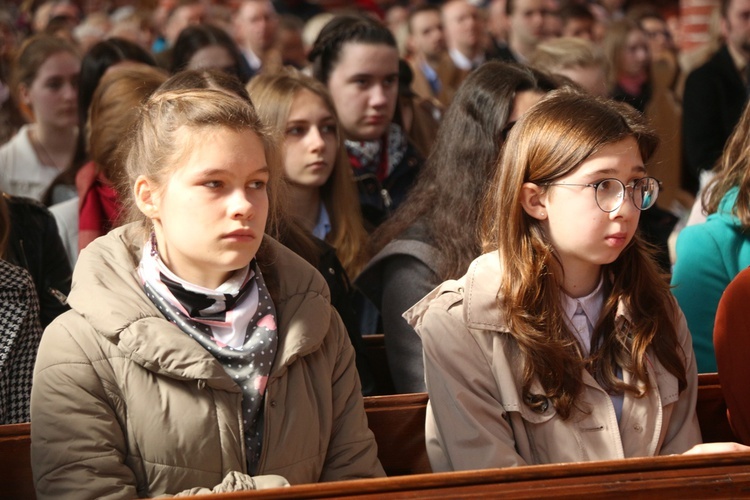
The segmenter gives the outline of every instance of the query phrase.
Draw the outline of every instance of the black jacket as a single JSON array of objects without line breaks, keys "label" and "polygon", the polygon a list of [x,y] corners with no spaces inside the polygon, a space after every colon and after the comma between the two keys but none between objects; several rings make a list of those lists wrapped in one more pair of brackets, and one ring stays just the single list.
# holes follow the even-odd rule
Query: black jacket
[{"label": "black jacket", "polygon": [[363,217],[369,229],[373,229],[386,220],[405,199],[408,192],[414,183],[418,172],[423,163],[423,159],[411,142],[408,142],[406,151],[403,158],[386,179],[381,183],[373,173],[362,173],[355,169],[354,174],[359,193],[359,199]]},{"label": "black jacket", "polygon": [[747,89],[725,44],[708,62],[691,72],[686,81],[683,102],[683,120],[682,124],[683,140],[683,187],[697,193],[699,177],[702,170],[710,170],[721,155],[726,142],[740,118],[747,98]]},{"label": "black jacket", "polygon": [[46,207],[32,199],[10,196],[6,196],[11,222],[11,228],[6,258],[10,262],[28,270],[33,279],[40,305],[40,321],[43,328],[59,315],[69,309],[66,303],[67,296],[70,292],[72,271],[53,216]]}]

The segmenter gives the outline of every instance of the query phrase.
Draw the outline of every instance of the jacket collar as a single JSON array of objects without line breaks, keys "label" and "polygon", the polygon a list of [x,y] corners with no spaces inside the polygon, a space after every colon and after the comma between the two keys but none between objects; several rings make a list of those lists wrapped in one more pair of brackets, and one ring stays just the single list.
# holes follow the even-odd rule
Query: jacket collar
[{"label": "jacket collar", "polygon": [[[137,269],[144,241],[137,227],[131,224],[114,230],[93,242],[81,253],[74,272],[72,289],[69,299],[70,306],[88,321],[96,331],[118,347],[124,356],[151,371],[180,379],[203,379],[212,387],[236,392],[240,391],[215,358],[176,326],[166,320],[145,294]],[[285,270],[274,277],[279,284],[277,311],[280,336],[278,354],[271,372],[272,377],[284,373],[291,362],[317,349],[323,343],[331,318],[329,293],[324,279],[300,258],[266,235],[263,242],[271,247],[275,258],[274,271]]]},{"label": "jacket collar", "polygon": [[[444,293],[451,292],[457,292],[463,296],[463,316],[466,326],[470,328],[505,332],[509,331],[506,319],[501,311],[500,305],[502,299],[498,297],[499,285],[499,280],[502,270],[498,252],[494,251],[480,256],[472,262],[466,275],[456,281],[452,280],[444,283],[434,290],[403,315],[411,325],[416,324],[424,314],[433,300]],[[620,301],[616,315],[616,322],[630,320],[630,314],[626,304]]]}]

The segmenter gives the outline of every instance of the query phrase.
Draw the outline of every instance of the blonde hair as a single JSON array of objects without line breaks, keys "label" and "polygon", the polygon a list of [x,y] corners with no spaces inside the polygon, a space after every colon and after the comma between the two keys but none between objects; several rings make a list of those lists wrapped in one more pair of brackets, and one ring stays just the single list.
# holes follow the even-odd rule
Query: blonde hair
[{"label": "blonde hair", "polygon": [[747,231],[750,227],[750,104],[746,104],[743,112],[733,132],[727,141],[724,151],[714,168],[715,176],[704,190],[702,201],[705,212],[709,214],[718,212],[721,203],[728,191],[735,187],[739,187],[736,201],[731,211],[739,220],[743,229]]},{"label": "blonde hair", "polygon": [[[159,90],[148,99],[141,109],[130,138],[131,146],[125,162],[128,184],[132,188],[137,178],[142,175],[155,185],[157,190],[164,189],[179,162],[190,153],[189,141],[179,140],[178,134],[186,129],[196,135],[208,130],[227,129],[234,131],[252,131],[261,141],[271,175],[269,186],[278,181],[274,177],[278,175],[279,167],[278,141],[274,133],[263,125],[251,103],[224,91],[211,89],[187,89],[183,90]],[[130,220],[139,222],[146,235],[152,230],[152,222],[136,207],[134,196],[130,195],[127,200]],[[276,207],[269,197],[269,212],[267,226],[276,222]]]},{"label": "blonde hair", "polygon": [[[497,174],[485,207],[487,219],[483,233],[484,251],[497,250],[503,270],[499,288],[499,305],[505,316],[510,334],[518,344],[524,363],[523,392],[528,405],[539,412],[545,400],[529,393],[532,380],[538,377],[545,392],[543,396],[550,399],[562,418],[568,418],[583,387],[582,372],[587,369],[607,391],[617,393],[628,391],[641,398],[649,388],[647,348],[652,349],[665,368],[679,380],[680,391],[685,388],[687,381],[673,318],[674,304],[666,277],[662,276],[649,248],[637,234],[614,262],[603,267],[604,276],[609,277],[601,316],[592,336],[590,356],[585,359],[574,335],[569,331],[560,300],[562,266],[540,222],[526,213],[521,204],[522,185],[528,181],[542,187],[577,169],[585,160],[605,147],[631,137],[637,142],[643,161],[647,163],[659,141],[638,112],[626,105],[567,91],[553,91],[533,108],[512,128],[497,168]],[[614,323],[619,303],[627,304],[632,321]],[[633,373],[633,380],[627,384],[617,377],[617,365]]]},{"label": "blonde hair", "polygon": [[548,73],[556,74],[561,70],[576,68],[600,68],[609,75],[609,65],[602,51],[586,40],[572,37],[562,37],[548,40],[539,44],[530,58],[530,65]]},{"label": "blonde hair", "polygon": [[[320,189],[321,198],[331,218],[331,231],[325,240],[334,247],[337,255],[348,275],[353,278],[358,275],[367,258],[365,250],[367,234],[364,228],[359,206],[359,202],[348,157],[343,146],[340,130],[338,128],[338,149],[332,173],[326,182]],[[301,91],[306,90],[318,96],[332,115],[336,117],[335,109],[329,93],[322,83],[293,69],[288,69],[276,74],[260,75],[252,80],[247,87],[264,122],[273,127],[280,133],[284,131],[290,114],[293,100]]]}]

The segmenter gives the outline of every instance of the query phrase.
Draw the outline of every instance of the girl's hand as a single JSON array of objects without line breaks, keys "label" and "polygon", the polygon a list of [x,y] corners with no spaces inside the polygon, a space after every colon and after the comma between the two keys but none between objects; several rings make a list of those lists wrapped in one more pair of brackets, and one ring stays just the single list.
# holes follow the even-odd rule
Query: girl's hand
[{"label": "girl's hand", "polygon": [[683,455],[711,454],[718,453],[725,453],[746,452],[750,451],[750,446],[746,446],[735,442],[719,442],[715,443],[705,443],[696,445],[689,450],[683,453]]}]

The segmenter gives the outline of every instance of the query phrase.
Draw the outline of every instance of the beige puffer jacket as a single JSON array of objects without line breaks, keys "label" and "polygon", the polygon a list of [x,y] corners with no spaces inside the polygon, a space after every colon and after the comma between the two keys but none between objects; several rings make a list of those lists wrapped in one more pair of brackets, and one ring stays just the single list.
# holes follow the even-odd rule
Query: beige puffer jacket
[{"label": "beige puffer jacket", "polygon": [[[75,271],[70,301],[73,310],[61,316],[45,331],[37,359],[31,404],[32,422],[32,468],[39,498],[130,498],[181,493],[208,493],[220,483],[252,485],[254,481],[238,479],[237,474],[247,472],[241,422],[241,391],[211,354],[165,319],[145,295],[136,272],[142,245],[133,226],[125,226],[94,242],[82,253]],[[280,292],[278,301],[279,347],[265,395],[263,447],[258,475],[280,474],[292,484],[383,476],[375,442],[367,424],[352,348],[338,315],[333,311],[324,279],[298,256],[269,238],[266,244],[273,248]],[[255,487],[262,487],[265,479],[256,475]]]}]

